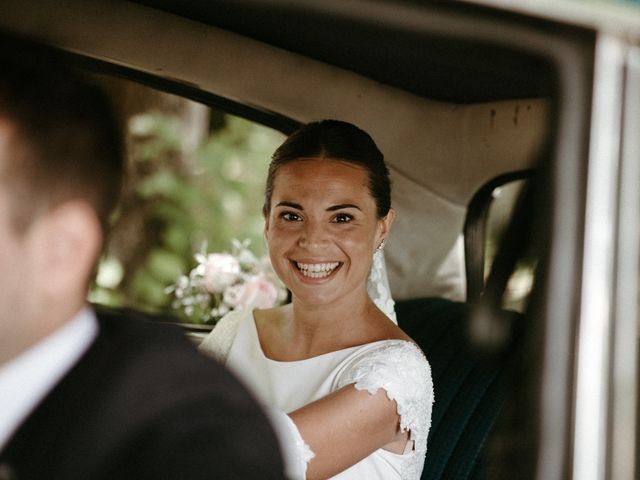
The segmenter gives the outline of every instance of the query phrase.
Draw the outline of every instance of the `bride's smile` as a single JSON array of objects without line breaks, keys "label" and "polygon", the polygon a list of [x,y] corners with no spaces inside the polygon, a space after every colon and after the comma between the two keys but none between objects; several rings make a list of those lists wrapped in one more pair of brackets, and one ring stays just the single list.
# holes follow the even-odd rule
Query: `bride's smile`
[{"label": "bride's smile", "polygon": [[296,261],[292,261],[304,277],[312,279],[325,279],[329,277],[341,267],[342,263],[340,262],[318,262]]}]

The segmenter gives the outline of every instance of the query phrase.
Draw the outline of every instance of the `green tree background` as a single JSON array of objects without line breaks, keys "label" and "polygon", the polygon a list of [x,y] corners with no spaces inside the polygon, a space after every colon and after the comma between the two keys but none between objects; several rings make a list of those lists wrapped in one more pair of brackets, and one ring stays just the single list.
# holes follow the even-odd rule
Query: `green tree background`
[{"label": "green tree background", "polygon": [[[180,274],[188,272],[195,264],[193,256],[205,243],[209,252],[230,251],[232,238],[250,239],[252,252],[259,257],[266,254],[263,232],[262,208],[266,173],[271,154],[285,138],[281,133],[244,119],[228,115],[182,99],[134,85],[116,83],[108,85],[120,107],[128,148],[128,178],[104,256],[100,263],[95,283],[90,293],[90,301],[116,307],[130,307],[156,313],[171,311],[171,296],[166,290]],[[126,102],[133,97],[139,105],[131,109]],[[148,97],[148,101],[140,103],[140,95]]]}]

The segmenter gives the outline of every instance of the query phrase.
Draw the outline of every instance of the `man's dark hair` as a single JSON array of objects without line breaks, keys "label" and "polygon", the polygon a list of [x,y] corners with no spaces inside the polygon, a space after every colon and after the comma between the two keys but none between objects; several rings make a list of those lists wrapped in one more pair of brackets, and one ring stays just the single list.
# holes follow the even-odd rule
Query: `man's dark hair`
[{"label": "man's dark hair", "polygon": [[106,230],[109,216],[119,198],[124,168],[122,136],[110,103],[101,89],[66,65],[65,58],[57,53],[32,44],[0,37],[0,120],[10,131],[9,145],[2,149],[13,157],[0,160],[0,187],[10,192],[12,217],[18,231],[25,231],[39,213],[54,208],[63,202],[75,199],[87,201],[96,211],[102,226]]}]

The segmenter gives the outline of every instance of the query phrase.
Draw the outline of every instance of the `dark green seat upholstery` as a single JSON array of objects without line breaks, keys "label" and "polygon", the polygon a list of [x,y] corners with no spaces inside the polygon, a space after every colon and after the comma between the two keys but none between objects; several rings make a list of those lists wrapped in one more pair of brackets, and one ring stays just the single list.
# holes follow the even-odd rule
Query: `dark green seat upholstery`
[{"label": "dark green seat upholstery", "polygon": [[485,478],[481,453],[504,402],[503,373],[506,367],[504,363],[483,360],[469,348],[467,340],[467,326],[471,308],[469,304],[438,298],[423,298],[396,302],[396,308],[399,324],[422,348],[431,365],[435,397],[425,465],[421,479],[478,479]]}]

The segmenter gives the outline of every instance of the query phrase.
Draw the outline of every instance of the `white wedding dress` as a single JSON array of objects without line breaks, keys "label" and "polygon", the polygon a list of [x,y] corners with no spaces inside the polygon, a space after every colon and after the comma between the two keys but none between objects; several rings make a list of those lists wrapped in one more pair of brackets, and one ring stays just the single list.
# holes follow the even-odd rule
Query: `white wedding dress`
[{"label": "white wedding dress", "polygon": [[[307,463],[314,455],[305,443],[294,424],[286,414],[325,396],[351,383],[358,389],[374,394],[380,389],[385,390],[388,397],[396,402],[402,430],[411,432],[405,453],[401,455],[380,449],[332,478],[342,480],[392,480],[396,479],[419,480],[422,471],[427,445],[427,436],[430,428],[433,397],[433,388],[429,364],[420,349],[411,342],[400,340],[384,340],[331,352],[304,360],[284,362],[270,359],[263,354],[252,311],[233,311],[220,320],[210,335],[203,340],[200,349],[216,358],[232,370],[254,394],[271,415],[275,427],[280,436],[289,479],[304,479]],[[384,284],[387,276],[373,279],[376,288],[368,290],[376,302],[394,320],[393,302]]]}]

